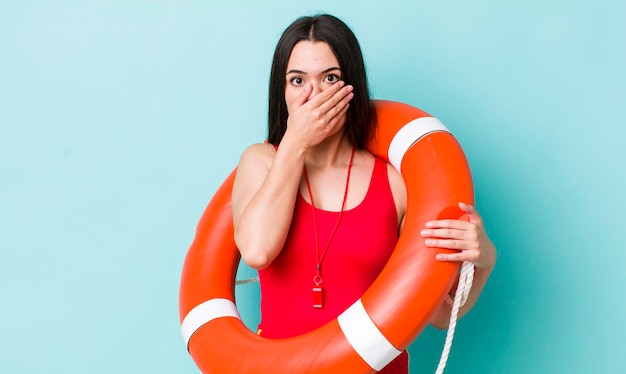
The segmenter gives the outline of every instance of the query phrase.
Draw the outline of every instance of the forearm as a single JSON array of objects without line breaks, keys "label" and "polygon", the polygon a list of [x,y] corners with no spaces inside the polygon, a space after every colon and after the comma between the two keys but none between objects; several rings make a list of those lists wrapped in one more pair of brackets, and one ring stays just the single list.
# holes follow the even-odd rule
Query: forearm
[{"label": "forearm", "polygon": [[277,152],[259,188],[252,196],[235,220],[235,240],[244,261],[253,268],[262,269],[268,266],[280,252],[285,242],[290,226],[304,162],[305,153],[296,148],[284,144]]},{"label": "forearm", "polygon": [[[459,309],[458,316],[459,319],[468,313],[476,303],[486,284],[494,265],[483,268],[476,268],[475,266],[473,280],[469,295],[464,305]],[[442,303],[431,320],[432,325],[440,329],[444,329],[448,327],[449,322],[452,309],[452,302],[456,294],[456,284],[450,292],[450,298]]]}]

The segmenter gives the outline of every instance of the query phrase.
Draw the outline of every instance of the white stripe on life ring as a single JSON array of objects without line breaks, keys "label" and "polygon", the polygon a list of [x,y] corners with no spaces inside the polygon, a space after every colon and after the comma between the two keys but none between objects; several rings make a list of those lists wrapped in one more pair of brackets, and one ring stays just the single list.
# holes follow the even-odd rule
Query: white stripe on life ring
[{"label": "white stripe on life ring", "polygon": [[202,326],[212,320],[223,317],[234,317],[242,320],[235,305],[231,300],[222,298],[215,298],[202,303],[193,308],[185,317],[181,325],[181,330],[186,345],[187,347],[193,334]]},{"label": "white stripe on life ring", "polygon": [[392,345],[374,323],[365,309],[360,298],[338,317],[338,322],[345,336],[354,349],[369,366],[376,371],[380,371],[390,362],[402,352]]},{"label": "white stripe on life ring", "polygon": [[401,172],[401,162],[408,149],[422,137],[430,133],[438,131],[450,132],[441,121],[433,117],[422,117],[411,121],[402,127],[393,138],[390,144],[388,152],[388,157],[390,162],[398,172]]}]

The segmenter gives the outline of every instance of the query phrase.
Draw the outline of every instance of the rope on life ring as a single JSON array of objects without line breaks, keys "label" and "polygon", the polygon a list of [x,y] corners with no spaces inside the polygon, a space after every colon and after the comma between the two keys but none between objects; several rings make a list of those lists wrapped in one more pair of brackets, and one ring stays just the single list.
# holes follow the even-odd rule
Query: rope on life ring
[{"label": "rope on life ring", "polygon": [[420,231],[426,221],[434,219],[457,219],[463,215],[457,204],[461,201],[473,204],[473,188],[470,170],[460,145],[441,122],[421,110],[408,105],[389,101],[376,101],[378,125],[376,136],[366,147],[371,153],[388,161],[402,174],[407,190],[407,209],[403,231],[393,252],[382,272],[362,297],[336,319],[313,331],[287,339],[267,339],[254,334],[242,322],[236,307],[234,295],[235,277],[240,257],[235,245],[230,197],[236,169],[228,176],[209,203],[198,224],[196,234],[186,256],[181,278],[179,303],[182,333],[189,352],[200,370],[207,373],[369,373],[380,370],[395,358],[417,337],[448,293],[459,273],[460,264],[436,261],[434,253],[446,250],[425,247]]}]

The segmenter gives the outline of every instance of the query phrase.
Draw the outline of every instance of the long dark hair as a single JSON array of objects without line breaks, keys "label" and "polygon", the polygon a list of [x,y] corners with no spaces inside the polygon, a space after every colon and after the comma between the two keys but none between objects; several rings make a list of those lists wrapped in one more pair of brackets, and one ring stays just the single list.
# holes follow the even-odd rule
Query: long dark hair
[{"label": "long dark hair", "polygon": [[354,34],[344,22],[333,16],[325,14],[308,17],[302,17],[293,22],[283,33],[276,47],[274,54],[269,84],[268,128],[268,142],[278,146],[286,131],[288,114],[285,98],[286,72],[288,62],[293,48],[299,41],[320,41],[328,44],[338,61],[343,80],[354,87],[354,96],[350,102],[350,106],[346,114],[346,124],[345,131],[349,139],[355,147],[361,149],[369,138],[374,135],[375,127],[375,109],[370,99],[364,62],[360,46]]}]

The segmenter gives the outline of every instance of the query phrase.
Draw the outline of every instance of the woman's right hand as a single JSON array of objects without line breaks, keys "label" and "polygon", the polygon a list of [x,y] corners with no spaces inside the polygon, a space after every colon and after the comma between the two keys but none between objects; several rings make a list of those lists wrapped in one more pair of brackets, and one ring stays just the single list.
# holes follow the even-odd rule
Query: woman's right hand
[{"label": "woman's right hand", "polygon": [[301,92],[292,103],[287,103],[289,115],[287,122],[287,130],[285,136],[301,143],[307,150],[323,141],[340,130],[345,123],[345,114],[349,106],[349,102],[353,97],[353,86],[347,85],[341,80],[326,89],[314,94],[312,85],[308,83],[304,85]]}]

